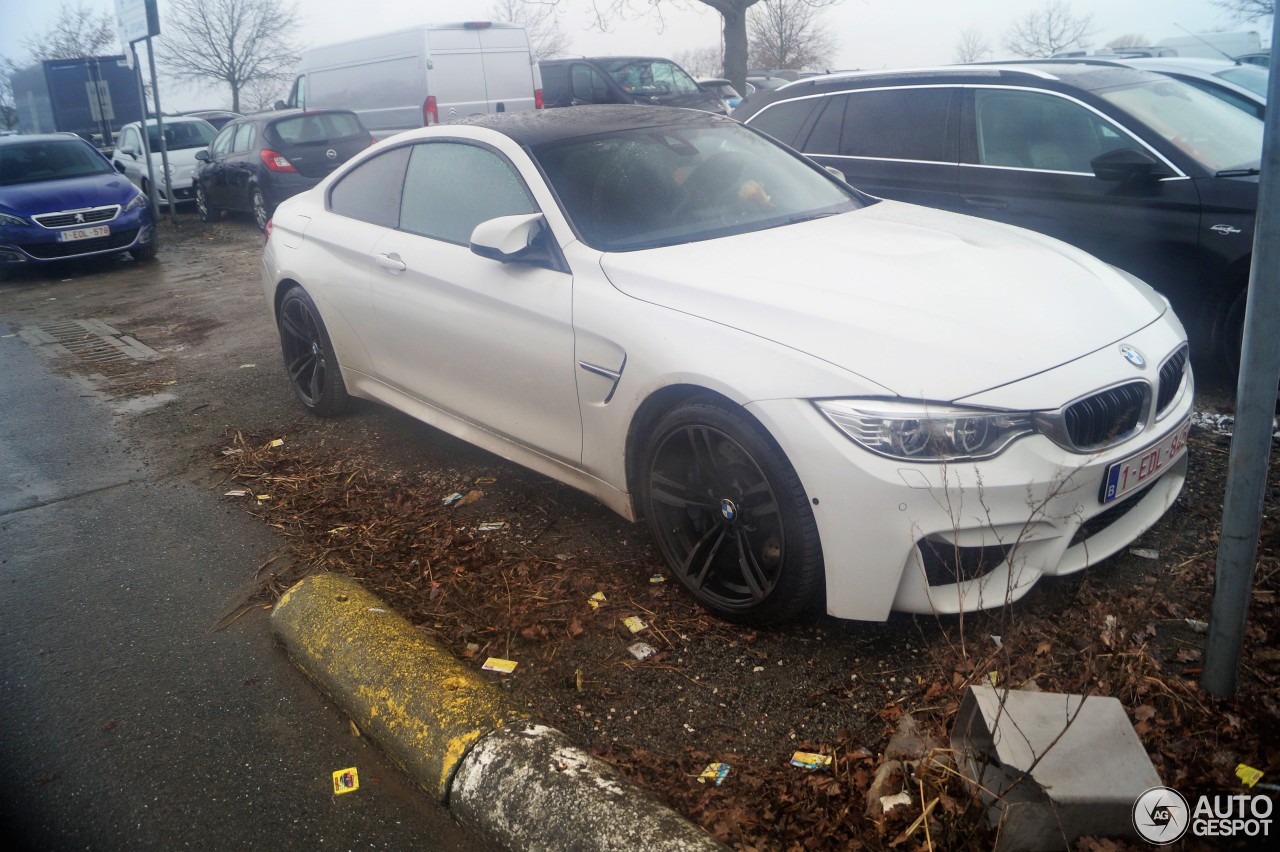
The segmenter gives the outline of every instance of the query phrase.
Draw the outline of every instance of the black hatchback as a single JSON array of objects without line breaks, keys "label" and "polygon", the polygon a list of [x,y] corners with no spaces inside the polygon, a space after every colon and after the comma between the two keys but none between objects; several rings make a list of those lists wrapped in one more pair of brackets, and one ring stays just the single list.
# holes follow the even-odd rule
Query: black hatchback
[{"label": "black hatchback", "polygon": [[1185,83],[1135,69],[1066,61],[838,74],[801,80],[771,91],[755,93],[736,109],[733,117],[796,148],[824,166],[840,170],[850,183],[876,196],[952,210],[1035,230],[1064,240],[1139,277],[1169,297],[1203,353],[1214,353],[1229,365],[1237,357],[1253,240],[1263,124],[1259,119]]},{"label": "black hatchback", "polygon": [[198,211],[205,222],[217,221],[222,210],[249,211],[263,230],[279,202],[312,187],[352,156],[373,144],[374,139],[353,111],[341,110],[283,110],[246,116],[228,123],[212,141],[207,151],[197,153],[198,166],[193,179]]}]

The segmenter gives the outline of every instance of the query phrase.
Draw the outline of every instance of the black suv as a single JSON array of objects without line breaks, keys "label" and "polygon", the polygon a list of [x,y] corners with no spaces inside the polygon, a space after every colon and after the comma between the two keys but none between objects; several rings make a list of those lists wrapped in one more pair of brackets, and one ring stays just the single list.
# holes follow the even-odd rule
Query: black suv
[{"label": "black suv", "polygon": [[553,60],[539,62],[546,108],[593,104],[653,104],[697,109],[724,115],[728,112],[718,93],[704,89],[674,61],[661,58],[628,56]]},{"label": "black suv", "polygon": [[196,154],[197,165],[193,181],[198,211],[205,222],[218,221],[222,210],[251,211],[259,227],[264,229],[279,202],[314,186],[345,161],[375,142],[354,112],[347,110],[303,110],[295,109],[253,114],[228,122],[210,144],[208,150]]},{"label": "black suv", "polygon": [[788,144],[822,164],[840,170],[851,184],[878,196],[966,213],[1036,230],[1075,245],[1139,277],[1166,294],[1204,352],[1215,352],[1230,364],[1237,357],[1254,230],[1263,125],[1260,120],[1182,82],[1139,70],[1068,62],[958,66],[927,70],[849,73],[801,80],[772,91],[755,93],[735,110],[734,117]]}]

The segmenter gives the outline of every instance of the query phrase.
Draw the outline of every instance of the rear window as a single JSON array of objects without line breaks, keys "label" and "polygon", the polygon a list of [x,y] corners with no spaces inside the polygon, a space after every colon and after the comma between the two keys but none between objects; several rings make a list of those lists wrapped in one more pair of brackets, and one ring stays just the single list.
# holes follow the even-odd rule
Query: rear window
[{"label": "rear window", "polygon": [[274,144],[300,144],[321,143],[360,136],[369,135],[353,112],[329,112],[298,115],[275,122],[268,130],[268,136],[275,137]]},{"label": "rear window", "polygon": [[44,181],[68,179],[99,174],[115,174],[113,167],[96,151],[85,142],[71,138],[64,140],[49,140],[0,146],[0,186],[7,186]]}]

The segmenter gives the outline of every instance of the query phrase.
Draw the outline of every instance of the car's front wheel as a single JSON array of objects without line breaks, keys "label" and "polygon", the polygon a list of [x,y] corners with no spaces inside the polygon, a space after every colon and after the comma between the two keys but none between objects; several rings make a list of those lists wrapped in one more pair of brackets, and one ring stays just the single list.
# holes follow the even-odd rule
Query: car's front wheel
[{"label": "car's front wheel", "polygon": [[210,203],[203,186],[198,181],[195,186],[195,199],[198,212],[202,221],[210,223],[218,221],[221,216],[221,210]]},{"label": "car's front wheel", "polygon": [[781,622],[801,614],[821,597],[824,569],[816,522],[801,482],[780,449],[760,425],[740,411],[716,400],[688,402],[666,414],[652,431],[644,451],[641,488],[642,506],[658,545],[675,576],[706,609],[723,618],[757,625]]},{"label": "car's front wheel", "polygon": [[350,409],[352,401],[346,390],[332,344],[314,303],[303,287],[293,286],[285,294],[281,302],[278,324],[283,357],[289,381],[299,401],[316,415],[324,417],[336,416]]},{"label": "car's front wheel", "polygon": [[260,188],[255,186],[251,191],[250,206],[256,223],[260,230],[265,231],[267,223],[270,220],[272,211],[268,207],[263,194]]}]

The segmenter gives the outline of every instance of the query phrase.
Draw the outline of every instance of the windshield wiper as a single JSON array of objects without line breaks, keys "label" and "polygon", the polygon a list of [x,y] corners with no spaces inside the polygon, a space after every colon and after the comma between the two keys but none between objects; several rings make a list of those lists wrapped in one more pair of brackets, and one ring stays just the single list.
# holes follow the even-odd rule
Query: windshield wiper
[{"label": "windshield wiper", "polygon": [[1236,168],[1223,170],[1216,172],[1215,177],[1222,178],[1248,176],[1255,176],[1260,175],[1260,169],[1256,167],[1249,167],[1247,168]]},{"label": "windshield wiper", "polygon": [[794,224],[834,216],[847,211],[824,211],[815,213],[795,215],[787,220],[787,224]]}]

